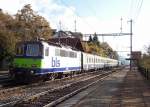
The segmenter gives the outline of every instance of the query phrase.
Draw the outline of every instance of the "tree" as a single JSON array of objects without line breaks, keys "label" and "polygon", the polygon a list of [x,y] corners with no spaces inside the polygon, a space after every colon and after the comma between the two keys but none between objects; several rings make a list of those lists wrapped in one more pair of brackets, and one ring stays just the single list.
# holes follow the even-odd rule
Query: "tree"
[{"label": "tree", "polygon": [[45,18],[37,14],[35,14],[37,13],[33,11],[30,4],[25,5],[19,12],[18,10],[17,14],[15,15],[16,17],[17,22],[16,27],[16,32],[18,29],[18,31],[23,39],[23,40],[27,41],[25,40],[36,40],[37,38],[41,38],[48,39],[52,36],[52,32],[51,28]]},{"label": "tree", "polygon": [[9,60],[13,55],[14,54],[15,46],[17,39],[16,40],[16,35],[12,30],[14,22],[15,24],[15,19],[11,18],[13,17],[7,14],[8,13],[3,13],[2,9],[0,12],[0,67],[2,66],[2,62],[5,60]]},{"label": "tree", "polygon": [[16,17],[13,17],[7,13],[4,13],[2,9],[0,9],[0,68],[1,66],[3,61],[10,60],[11,60],[14,55],[15,51],[15,46],[18,41],[34,40],[38,38],[42,38],[49,39],[51,36],[52,32],[51,28],[45,18],[41,16],[36,13],[31,9],[31,5],[29,4],[27,5],[26,5],[19,11],[17,13],[15,16]]},{"label": "tree", "polygon": [[149,45],[146,50],[148,55],[150,56],[150,45]]},{"label": "tree", "polygon": [[96,33],[94,33],[93,42],[94,43],[98,45],[99,45],[99,41]]},{"label": "tree", "polygon": [[88,42],[92,42],[93,40],[91,35],[90,34]]},{"label": "tree", "polygon": [[146,46],[146,53],[143,54],[143,56],[139,61],[139,65],[145,68],[146,68],[150,69],[150,44],[147,48]]}]

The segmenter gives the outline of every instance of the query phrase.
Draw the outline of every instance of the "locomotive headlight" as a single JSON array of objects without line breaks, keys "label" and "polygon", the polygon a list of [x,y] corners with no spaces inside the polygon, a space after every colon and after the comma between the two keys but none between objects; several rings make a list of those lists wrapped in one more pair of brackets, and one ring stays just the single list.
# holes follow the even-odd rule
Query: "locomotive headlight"
[{"label": "locomotive headlight", "polygon": [[37,67],[37,65],[35,64],[30,65],[33,67]]},{"label": "locomotive headlight", "polygon": [[14,63],[14,66],[16,67],[20,66],[16,63]]},{"label": "locomotive headlight", "polygon": [[32,70],[29,72],[32,74],[35,72]]}]

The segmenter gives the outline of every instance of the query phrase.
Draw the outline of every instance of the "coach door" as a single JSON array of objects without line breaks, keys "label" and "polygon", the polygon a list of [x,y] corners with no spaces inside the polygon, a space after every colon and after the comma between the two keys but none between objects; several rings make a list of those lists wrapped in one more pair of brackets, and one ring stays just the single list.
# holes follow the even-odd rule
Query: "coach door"
[{"label": "coach door", "polygon": [[81,70],[83,70],[83,53],[81,51]]}]

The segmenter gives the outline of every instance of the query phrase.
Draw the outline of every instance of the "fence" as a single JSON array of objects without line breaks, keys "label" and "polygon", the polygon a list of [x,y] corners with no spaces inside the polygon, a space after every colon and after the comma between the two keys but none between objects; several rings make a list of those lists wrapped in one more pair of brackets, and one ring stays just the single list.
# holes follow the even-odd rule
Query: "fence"
[{"label": "fence", "polygon": [[142,67],[138,67],[139,72],[147,79],[150,80],[150,69],[149,69]]}]

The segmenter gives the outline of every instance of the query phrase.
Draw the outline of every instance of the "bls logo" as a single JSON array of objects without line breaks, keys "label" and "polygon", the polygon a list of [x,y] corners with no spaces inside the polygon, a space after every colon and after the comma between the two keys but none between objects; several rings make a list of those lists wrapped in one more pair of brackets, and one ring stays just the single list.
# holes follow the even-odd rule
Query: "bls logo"
[{"label": "bls logo", "polygon": [[55,58],[52,57],[52,67],[60,67],[60,60],[57,59],[57,57]]}]

